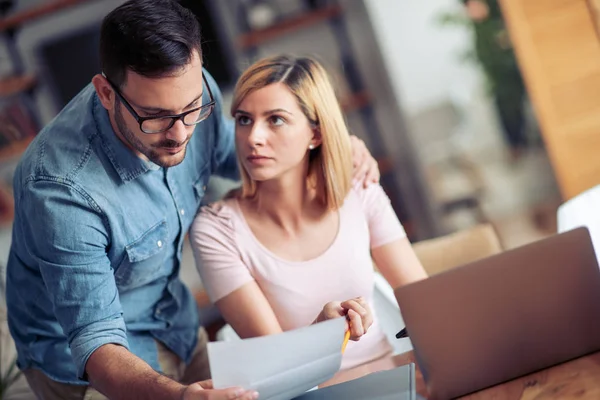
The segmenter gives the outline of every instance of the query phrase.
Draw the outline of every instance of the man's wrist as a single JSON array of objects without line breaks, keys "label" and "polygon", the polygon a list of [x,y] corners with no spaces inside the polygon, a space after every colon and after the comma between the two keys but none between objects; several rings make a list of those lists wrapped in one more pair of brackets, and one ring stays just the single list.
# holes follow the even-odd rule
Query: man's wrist
[{"label": "man's wrist", "polygon": [[159,374],[159,378],[157,380],[158,386],[166,389],[170,394],[166,396],[175,400],[182,400],[186,397],[186,392],[189,387],[188,385],[184,385],[169,377],[163,374]]}]

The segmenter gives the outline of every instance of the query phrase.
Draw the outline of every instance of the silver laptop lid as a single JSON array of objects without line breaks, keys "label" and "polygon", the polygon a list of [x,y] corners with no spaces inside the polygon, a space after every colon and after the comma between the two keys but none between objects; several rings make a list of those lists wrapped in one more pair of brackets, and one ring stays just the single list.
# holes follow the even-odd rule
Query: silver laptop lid
[{"label": "silver laptop lid", "polygon": [[431,398],[442,399],[457,397],[596,351],[600,349],[600,271],[587,228],[579,228],[457,268],[395,290],[405,324],[413,345],[417,362],[426,382]]}]

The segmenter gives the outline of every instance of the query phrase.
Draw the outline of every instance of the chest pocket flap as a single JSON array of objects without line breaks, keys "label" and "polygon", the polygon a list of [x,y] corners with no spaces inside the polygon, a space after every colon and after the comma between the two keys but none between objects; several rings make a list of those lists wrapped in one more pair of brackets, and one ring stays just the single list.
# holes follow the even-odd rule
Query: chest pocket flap
[{"label": "chest pocket flap", "polygon": [[153,280],[162,273],[161,269],[165,267],[166,247],[169,245],[167,223],[163,220],[148,230],[140,237],[125,247],[126,257],[118,268],[115,273],[115,278],[118,285],[122,288],[131,288],[143,285]]},{"label": "chest pocket flap", "polygon": [[166,221],[163,220],[144,233],[140,238],[126,246],[126,251],[130,262],[138,262],[149,258],[160,252],[166,244],[168,233]]}]

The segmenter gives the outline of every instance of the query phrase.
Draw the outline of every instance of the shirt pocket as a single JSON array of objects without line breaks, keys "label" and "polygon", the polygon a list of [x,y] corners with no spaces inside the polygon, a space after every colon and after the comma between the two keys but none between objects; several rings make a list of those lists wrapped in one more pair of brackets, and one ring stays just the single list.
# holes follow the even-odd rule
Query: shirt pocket
[{"label": "shirt pocket", "polygon": [[165,266],[166,248],[169,244],[167,243],[168,237],[168,230],[166,221],[162,220],[144,233],[137,239],[126,246],[125,250],[126,256],[115,272],[115,279],[117,286],[121,289],[131,289],[142,286],[154,280],[161,275],[161,271]]}]

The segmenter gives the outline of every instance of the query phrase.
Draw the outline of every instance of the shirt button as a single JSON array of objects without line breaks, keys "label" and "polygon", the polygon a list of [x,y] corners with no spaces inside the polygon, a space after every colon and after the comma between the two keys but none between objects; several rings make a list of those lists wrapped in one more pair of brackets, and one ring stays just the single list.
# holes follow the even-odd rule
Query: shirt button
[{"label": "shirt button", "polygon": [[157,245],[159,248],[162,247],[163,244],[161,240],[158,240],[157,243]]},{"label": "shirt button", "polygon": [[181,209],[180,212],[181,215],[184,215],[185,214],[185,210],[183,209]]},{"label": "shirt button", "polygon": [[206,191],[207,188],[208,187],[204,186],[202,187],[203,191]]}]

